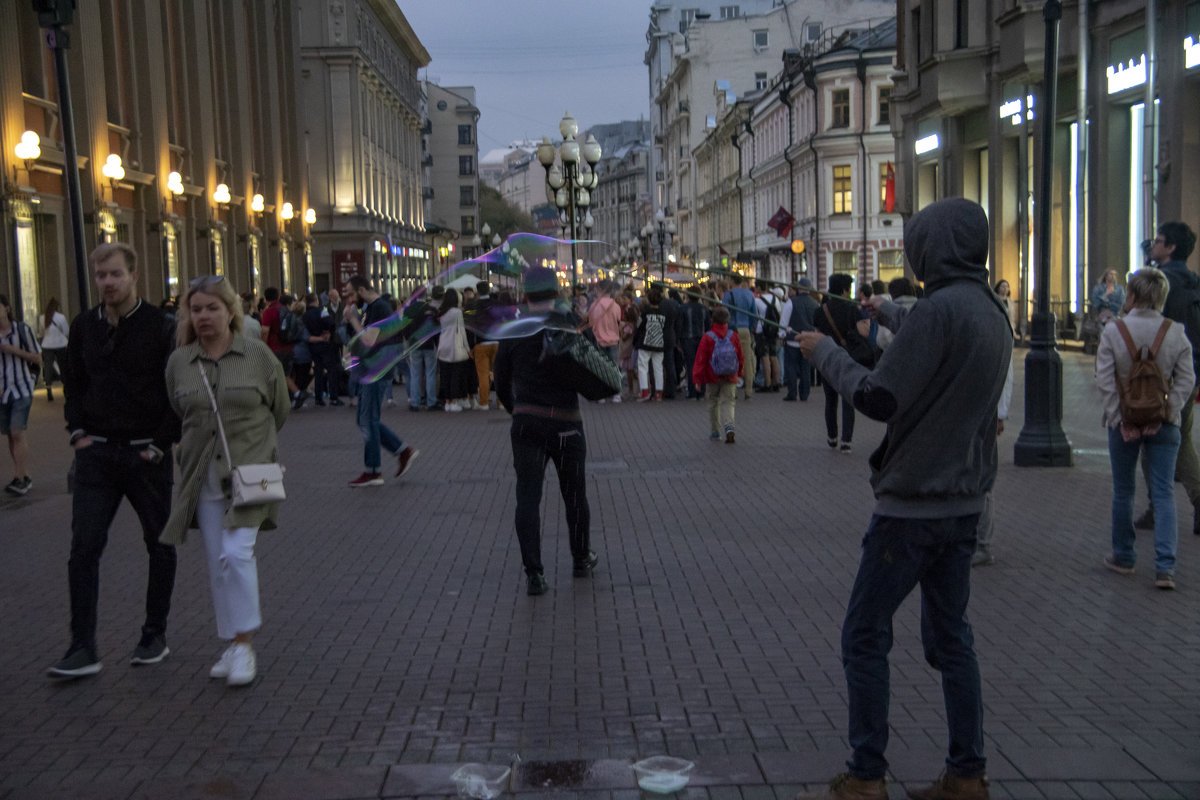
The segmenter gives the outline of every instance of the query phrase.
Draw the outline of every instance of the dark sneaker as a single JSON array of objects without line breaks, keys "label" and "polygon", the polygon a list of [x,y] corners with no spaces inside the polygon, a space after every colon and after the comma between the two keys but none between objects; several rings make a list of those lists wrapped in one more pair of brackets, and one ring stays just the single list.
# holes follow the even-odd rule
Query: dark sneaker
[{"label": "dark sneaker", "polygon": [[1153,506],[1149,506],[1144,513],[1135,520],[1133,524],[1135,529],[1140,530],[1154,530],[1154,511]]},{"label": "dark sneaker", "polygon": [[827,442],[828,446],[832,449],[836,449],[838,446],[838,438],[827,438]]},{"label": "dark sneaker", "polygon": [[798,795],[796,800],[888,800],[888,794],[885,779],[871,780],[862,780],[855,778],[847,773],[838,774],[824,789],[815,793]]},{"label": "dark sneaker", "polygon": [[730,444],[735,444],[735,432],[732,430],[726,430],[725,435],[725,443]]},{"label": "dark sneaker", "polygon": [[170,652],[163,635],[159,634],[144,634],[131,657],[130,664],[135,665],[146,665],[160,663]]},{"label": "dark sneaker", "polygon": [[984,776],[969,778],[958,777],[945,772],[931,785],[923,789],[908,789],[908,797],[914,800],[989,800],[989,780]]},{"label": "dark sneaker", "polygon": [[380,472],[363,472],[359,477],[349,482],[350,488],[358,488],[370,486],[381,486],[385,483]]},{"label": "dark sneaker", "polygon": [[1156,573],[1155,582],[1155,586],[1160,589],[1167,590],[1175,590],[1175,583],[1173,579],[1173,575],[1169,573]]},{"label": "dark sneaker", "polygon": [[32,486],[32,480],[27,476],[23,478],[14,477],[5,487],[5,491],[10,494],[17,496],[22,496],[26,494]]},{"label": "dark sneaker", "polygon": [[419,455],[420,451],[410,446],[400,451],[397,456],[398,460],[398,469],[396,473],[396,477],[401,477],[408,471],[412,464]]},{"label": "dark sneaker", "polygon": [[548,588],[548,584],[544,577],[543,573],[538,572],[527,576],[527,594],[531,596],[541,595],[547,592]]},{"label": "dark sneaker", "polygon": [[598,556],[593,552],[589,551],[587,557],[582,560],[575,560],[573,568],[573,573],[575,577],[585,577],[591,574],[598,563]]},{"label": "dark sneaker", "polygon": [[343,406],[344,402],[339,399],[335,397],[329,401],[330,406],[337,407]]},{"label": "dark sneaker", "polygon": [[1128,575],[1134,572],[1134,565],[1122,565],[1116,562],[1112,555],[1109,555],[1104,558],[1104,565],[1110,570],[1123,575]]},{"label": "dark sneaker", "polygon": [[47,675],[54,678],[73,679],[97,674],[101,671],[102,665],[93,649],[84,646],[73,646],[62,659],[47,670]]},{"label": "dark sneaker", "polygon": [[987,547],[977,546],[971,560],[971,567],[994,565],[995,560]]},{"label": "dark sneaker", "polygon": [[852,452],[852,448],[851,444],[847,442],[843,442],[840,446],[840,452],[844,454],[849,454]]}]

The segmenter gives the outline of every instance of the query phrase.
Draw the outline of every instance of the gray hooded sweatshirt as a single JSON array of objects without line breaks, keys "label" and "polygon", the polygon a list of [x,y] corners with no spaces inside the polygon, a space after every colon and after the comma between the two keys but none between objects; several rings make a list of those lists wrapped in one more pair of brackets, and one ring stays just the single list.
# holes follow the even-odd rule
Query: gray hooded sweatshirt
[{"label": "gray hooded sweatshirt", "polygon": [[1010,362],[1013,336],[1006,314],[987,282],[988,222],[982,207],[960,197],[934,203],[913,216],[905,226],[905,252],[917,278],[925,282],[926,297],[903,312],[895,304],[885,303],[879,315],[897,334],[873,370],[857,365],[832,337],[820,341],[814,352],[814,364],[841,395],[867,416],[887,423],[886,437],[870,459],[877,515],[911,518],[948,518],[982,512],[984,496],[992,488],[997,468],[997,406]]}]

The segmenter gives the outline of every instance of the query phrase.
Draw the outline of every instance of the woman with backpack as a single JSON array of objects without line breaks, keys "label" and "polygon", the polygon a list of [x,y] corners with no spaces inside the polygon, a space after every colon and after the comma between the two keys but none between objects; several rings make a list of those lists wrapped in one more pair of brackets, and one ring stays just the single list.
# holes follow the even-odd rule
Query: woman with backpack
[{"label": "woman with backpack", "polygon": [[1143,453],[1154,511],[1155,584],[1159,589],[1173,590],[1178,533],[1173,488],[1175,465],[1180,443],[1180,412],[1195,383],[1191,348],[1182,325],[1165,318],[1161,312],[1169,290],[1166,275],[1155,267],[1135,271],[1127,286],[1126,316],[1103,329],[1097,353],[1096,382],[1102,398],[1103,422],[1107,429],[1113,481],[1111,521],[1112,553],[1104,558],[1105,567],[1124,576],[1133,573],[1136,560],[1133,508],[1138,457]]},{"label": "woman with backpack", "polygon": [[709,385],[707,392],[710,423],[710,439],[719,440],[723,430],[726,443],[733,444],[735,440],[735,407],[737,383],[744,371],[744,360],[739,335],[729,329],[730,311],[724,306],[719,306],[712,311],[712,328],[701,338],[693,367],[693,381],[699,390]]}]

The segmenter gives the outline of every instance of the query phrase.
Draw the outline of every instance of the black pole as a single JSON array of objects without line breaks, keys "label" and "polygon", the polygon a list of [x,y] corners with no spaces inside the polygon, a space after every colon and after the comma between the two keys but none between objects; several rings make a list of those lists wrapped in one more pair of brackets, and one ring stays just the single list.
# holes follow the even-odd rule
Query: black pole
[{"label": "black pole", "polygon": [[665,269],[666,265],[665,254],[665,235],[666,231],[665,222],[658,222],[658,238],[660,261],[660,277],[665,283]]},{"label": "black pole", "polygon": [[75,269],[81,313],[89,307],[89,287],[81,187],[79,175],[66,52],[69,46],[69,35],[59,24],[47,30],[46,42],[54,53],[56,67],[60,118],[64,143],[65,175],[74,245]]},{"label": "black pole", "polygon": [[1062,361],[1056,348],[1055,317],[1049,306],[1050,290],[1053,154],[1058,78],[1058,46],[1059,24],[1062,12],[1060,0],[1047,0],[1044,6],[1045,42],[1043,96],[1040,106],[1042,117],[1042,147],[1039,213],[1036,309],[1031,321],[1031,347],[1026,359],[1026,397],[1024,426],[1014,446],[1014,458],[1017,466],[1072,466],[1071,446],[1062,428],[1063,390]]}]

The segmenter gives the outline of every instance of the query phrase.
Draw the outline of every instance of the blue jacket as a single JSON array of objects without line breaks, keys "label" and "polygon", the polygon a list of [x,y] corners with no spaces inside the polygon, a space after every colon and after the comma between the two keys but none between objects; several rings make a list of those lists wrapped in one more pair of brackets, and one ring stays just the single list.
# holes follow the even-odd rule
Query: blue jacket
[{"label": "blue jacket", "polygon": [[752,327],[754,320],[757,315],[755,299],[752,291],[744,287],[738,287],[727,291],[722,299],[723,303],[733,307],[729,327],[736,329]]}]

